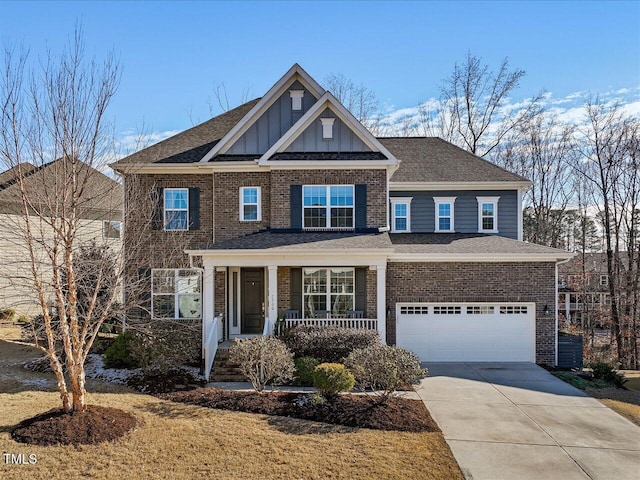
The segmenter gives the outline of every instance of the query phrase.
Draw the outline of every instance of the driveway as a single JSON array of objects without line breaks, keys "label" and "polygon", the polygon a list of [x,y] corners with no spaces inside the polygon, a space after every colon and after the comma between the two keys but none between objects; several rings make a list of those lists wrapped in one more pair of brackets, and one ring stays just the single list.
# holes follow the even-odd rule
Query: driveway
[{"label": "driveway", "polygon": [[441,428],[455,457],[468,480],[573,479],[638,479],[640,470],[640,428],[581,391],[558,379],[537,365],[529,363],[428,363],[429,376],[420,383],[417,392]]}]

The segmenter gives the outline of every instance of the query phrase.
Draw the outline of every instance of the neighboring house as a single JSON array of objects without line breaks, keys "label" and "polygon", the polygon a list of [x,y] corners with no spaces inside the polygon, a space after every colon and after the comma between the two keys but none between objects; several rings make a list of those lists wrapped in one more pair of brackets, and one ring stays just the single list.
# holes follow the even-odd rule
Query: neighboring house
[{"label": "neighboring house", "polygon": [[[383,341],[413,350],[425,361],[529,361],[552,365],[556,363],[556,264],[574,254],[522,242],[522,196],[530,182],[438,138],[375,138],[337,100],[296,64],[263,96],[112,164],[124,177],[125,186],[134,184],[156,203],[149,234],[151,256],[127,255],[130,279],[143,278],[149,298],[147,305],[151,318],[203,322],[205,369],[209,369],[215,339],[270,333],[280,320],[288,327],[299,324],[332,325],[377,329]],[[125,203],[125,228],[147,222],[137,207]],[[178,238],[185,243],[181,255],[171,256]]]},{"label": "neighboring house", "polygon": [[[13,308],[23,314],[32,315],[40,313],[41,309],[33,282],[31,259],[24,232],[26,223],[23,213],[19,186],[17,180],[19,168],[16,166],[0,174],[0,261],[3,267],[0,273],[0,308]],[[86,178],[85,191],[82,196],[82,204],[77,207],[80,219],[77,237],[78,246],[94,240],[98,245],[105,243],[116,249],[121,248],[122,192],[120,184],[102,173],[83,164],[78,170],[78,177]],[[51,212],[58,201],[55,197],[56,187],[65,178],[63,158],[37,167],[25,162],[19,166],[25,189],[33,206],[46,214]],[[36,215],[31,214],[31,219],[35,238],[34,251],[38,259],[36,269],[40,278],[45,285],[52,281],[51,263],[45,250],[51,246],[51,229],[45,222],[41,223]],[[46,300],[53,305],[53,295]],[[52,212],[48,218],[56,218]]]}]

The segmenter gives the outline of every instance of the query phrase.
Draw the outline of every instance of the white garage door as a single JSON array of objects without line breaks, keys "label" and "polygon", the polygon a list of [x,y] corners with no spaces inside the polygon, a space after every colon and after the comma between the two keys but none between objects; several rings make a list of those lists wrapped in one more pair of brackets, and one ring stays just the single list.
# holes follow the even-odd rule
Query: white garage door
[{"label": "white garage door", "polygon": [[397,345],[415,352],[422,361],[442,362],[487,361],[515,362],[520,361],[535,362],[535,303],[503,303],[499,304],[479,303],[397,303],[396,308],[396,341]]}]

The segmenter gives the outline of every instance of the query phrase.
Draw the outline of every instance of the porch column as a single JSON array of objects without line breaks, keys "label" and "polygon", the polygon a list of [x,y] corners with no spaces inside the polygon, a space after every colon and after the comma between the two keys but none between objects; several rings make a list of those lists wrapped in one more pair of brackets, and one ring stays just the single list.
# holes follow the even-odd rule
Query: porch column
[{"label": "porch column", "polygon": [[268,315],[270,330],[269,328],[269,333],[273,333],[274,328],[278,317],[278,304],[277,275],[278,267],[273,265],[268,265]]},{"label": "porch column", "polygon": [[215,267],[212,260],[203,259],[203,266],[204,270],[203,275],[203,317],[202,340],[203,359],[204,357],[204,350],[206,341],[205,322],[207,320],[212,321],[215,316],[214,306],[215,294]]},{"label": "porch column", "polygon": [[383,344],[386,344],[386,261],[385,263],[376,264],[376,270],[377,288],[376,292],[377,300],[377,314],[378,332]]}]

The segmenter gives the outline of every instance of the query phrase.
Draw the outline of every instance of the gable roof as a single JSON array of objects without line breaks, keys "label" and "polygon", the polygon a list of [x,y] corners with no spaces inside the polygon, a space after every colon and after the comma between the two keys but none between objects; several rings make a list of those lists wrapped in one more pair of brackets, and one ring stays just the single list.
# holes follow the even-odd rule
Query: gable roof
[{"label": "gable roof", "polygon": [[111,164],[111,167],[117,170],[122,166],[129,164],[172,163],[190,163],[197,162],[222,138],[259,102],[261,98],[257,98],[246,103],[153,145]]},{"label": "gable roof", "polygon": [[15,180],[20,171],[21,171],[23,175],[27,175],[37,168],[29,162],[23,162],[5,171],[0,173],[0,191],[7,187],[11,185]]},{"label": "gable roof", "polygon": [[437,137],[385,137],[377,139],[400,160],[400,165],[391,178],[392,183],[413,182],[530,182],[526,178],[508,171],[478,156],[472,154],[456,146]]}]

